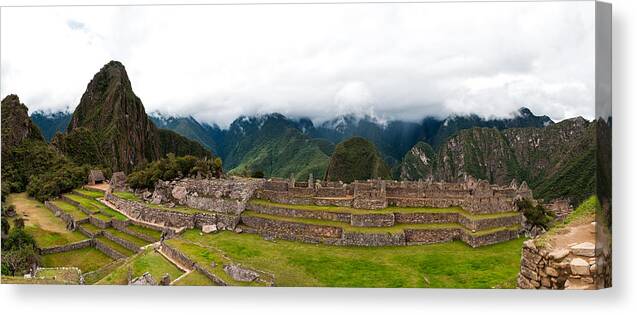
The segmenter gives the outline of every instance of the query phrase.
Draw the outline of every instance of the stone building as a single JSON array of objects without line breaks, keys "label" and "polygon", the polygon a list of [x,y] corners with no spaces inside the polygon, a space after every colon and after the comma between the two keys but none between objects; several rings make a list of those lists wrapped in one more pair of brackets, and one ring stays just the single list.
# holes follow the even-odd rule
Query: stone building
[{"label": "stone building", "polygon": [[93,185],[97,184],[102,183],[105,181],[105,178],[101,170],[90,170],[88,177],[88,183],[89,185]]}]

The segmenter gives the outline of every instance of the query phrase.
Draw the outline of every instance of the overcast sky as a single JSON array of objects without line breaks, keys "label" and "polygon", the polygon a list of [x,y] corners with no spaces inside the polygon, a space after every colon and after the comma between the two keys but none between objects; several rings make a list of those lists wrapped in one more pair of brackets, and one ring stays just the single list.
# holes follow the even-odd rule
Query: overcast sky
[{"label": "overcast sky", "polygon": [[294,117],[308,117],[318,121],[349,113],[373,115],[382,119],[416,120],[428,115],[443,117],[450,114],[476,113],[483,116],[506,116],[521,106],[529,107],[535,114],[545,114],[556,120],[578,116],[594,118],[594,1],[579,2],[465,3],[322,5],[273,5],[120,7],[1,8],[1,94],[15,93],[32,110],[74,110],[94,73],[110,60],[119,60],[126,66],[134,91],[142,100],[148,113],[156,111],[174,115],[191,115],[203,121],[227,125],[238,116],[277,112]]}]

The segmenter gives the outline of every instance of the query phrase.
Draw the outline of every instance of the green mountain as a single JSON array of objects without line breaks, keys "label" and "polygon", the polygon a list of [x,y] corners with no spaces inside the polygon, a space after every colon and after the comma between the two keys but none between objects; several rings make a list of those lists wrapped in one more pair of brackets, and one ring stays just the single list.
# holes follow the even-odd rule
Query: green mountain
[{"label": "green mountain", "polygon": [[262,172],[267,177],[287,177],[293,174],[299,179],[306,179],[311,172],[315,178],[323,175],[327,166],[329,157],[326,153],[331,151],[331,144],[319,139],[312,139],[298,130],[295,123],[278,114],[272,114],[263,116],[239,119],[232,124],[226,134],[222,151],[225,157],[224,162],[225,169],[230,169],[230,174],[237,174],[250,175],[257,172]]},{"label": "green mountain", "polygon": [[31,114],[31,120],[38,126],[47,142],[50,141],[57,132],[64,133],[71,119],[71,113],[65,112],[61,112],[47,113],[40,111],[38,111]]},{"label": "green mountain", "polygon": [[[594,124],[578,117],[540,128],[512,128],[501,130],[494,128],[473,128],[459,131],[441,144],[437,153],[422,145],[416,146],[405,155],[401,167],[401,179],[412,179],[425,178],[429,173],[439,180],[456,181],[467,175],[488,180],[492,183],[503,185],[510,183],[514,177],[518,182],[526,181],[533,190],[535,197],[549,199],[560,197],[570,197],[574,202],[581,201],[595,191],[595,169]],[[424,163],[420,156],[436,156],[433,163]]]},{"label": "green mountain", "polygon": [[389,179],[391,177],[389,168],[380,155],[374,144],[360,137],[354,137],[336,145],[333,155],[331,156],[327,170],[325,174],[325,179],[331,181],[341,181],[349,183],[358,180],[377,178]]},{"label": "green mountain", "polygon": [[25,190],[30,178],[47,172],[66,161],[64,157],[53,148],[45,142],[39,130],[28,116],[28,109],[19,99],[17,95],[9,95],[2,100],[1,105],[2,132],[1,136],[2,146],[2,190],[4,199],[6,193],[14,191],[20,192]]},{"label": "green mountain", "polygon": [[211,156],[210,152],[206,150],[199,144],[172,133],[171,131],[160,132],[148,117],[141,101],[134,93],[125,69],[122,64],[116,61],[111,61],[103,67],[93,78],[90,82],[78,105],[72,115],[66,134],[60,134],[53,139],[52,143],[73,160],[92,165],[104,165],[109,167],[114,171],[122,171],[129,172],[138,165],[161,158],[167,152],[179,151],[177,155],[188,154],[199,156]]},{"label": "green mountain", "polygon": [[192,117],[176,117],[163,115],[157,112],[149,114],[150,118],[157,127],[163,129],[171,130],[184,137],[198,142],[203,145],[209,150],[211,150],[216,153],[219,149],[213,137],[215,127],[199,122]]},{"label": "green mountain", "polygon": [[437,158],[434,149],[428,144],[422,141],[415,144],[404,157],[400,164],[400,170],[399,177],[405,180],[413,180],[424,179],[432,177],[437,165]]}]

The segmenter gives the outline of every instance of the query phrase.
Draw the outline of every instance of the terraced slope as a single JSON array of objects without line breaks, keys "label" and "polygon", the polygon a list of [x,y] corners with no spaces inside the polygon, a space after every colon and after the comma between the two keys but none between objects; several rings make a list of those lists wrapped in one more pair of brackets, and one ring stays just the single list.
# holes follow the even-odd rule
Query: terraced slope
[{"label": "terraced slope", "polygon": [[456,240],[462,240],[474,247],[485,245],[516,238],[520,228],[521,216],[518,212],[507,212],[491,214],[471,214],[459,207],[445,208],[413,208],[391,207],[379,210],[362,210],[347,207],[281,204],[263,200],[251,200],[240,217],[245,231],[284,239],[315,243],[323,243],[339,245],[374,246],[389,246],[413,244],[434,243]]}]

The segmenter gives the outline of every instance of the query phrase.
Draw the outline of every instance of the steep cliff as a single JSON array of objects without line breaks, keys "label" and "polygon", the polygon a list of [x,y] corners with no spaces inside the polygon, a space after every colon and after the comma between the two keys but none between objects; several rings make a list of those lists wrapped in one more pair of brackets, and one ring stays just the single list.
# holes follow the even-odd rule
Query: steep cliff
[{"label": "steep cliff", "polygon": [[474,128],[461,130],[441,144],[434,163],[427,159],[417,157],[434,155],[433,149],[426,155],[422,145],[416,146],[406,154],[401,166],[401,179],[412,179],[426,178],[431,173],[436,179],[455,181],[469,175],[501,185],[508,184],[514,177],[518,182],[526,181],[533,190],[536,197],[549,199],[566,196],[576,202],[582,200],[595,192],[595,155],[594,136],[595,124],[579,117],[551,124],[543,128],[512,128],[501,130],[494,128]]},{"label": "steep cliff", "polygon": [[4,161],[5,156],[24,141],[29,140],[44,141],[40,131],[28,116],[28,110],[26,106],[20,102],[19,97],[12,94],[5,97],[1,102],[1,115],[2,129],[1,127],[2,156]]},{"label": "steep cliff", "polygon": [[[94,165],[107,165],[114,171],[130,172],[135,166],[158,159],[170,152],[180,155],[190,154],[204,157],[208,157],[212,154],[196,142],[184,138],[171,131],[160,132],[149,118],[140,99],[134,93],[124,66],[120,62],[112,61],[107,64],[93,77],[74,112],[67,128],[67,133],[52,141],[60,150],[78,162]],[[87,150],[93,151],[88,153],[80,153]]]}]

